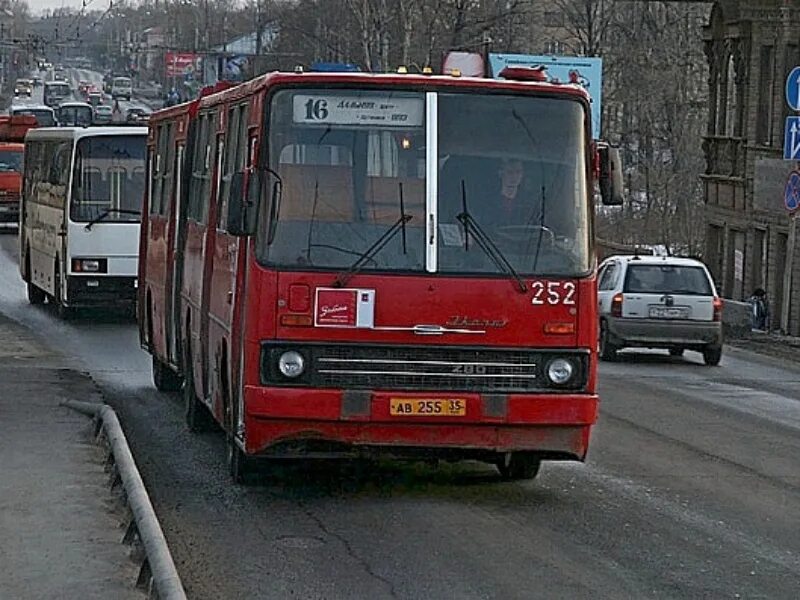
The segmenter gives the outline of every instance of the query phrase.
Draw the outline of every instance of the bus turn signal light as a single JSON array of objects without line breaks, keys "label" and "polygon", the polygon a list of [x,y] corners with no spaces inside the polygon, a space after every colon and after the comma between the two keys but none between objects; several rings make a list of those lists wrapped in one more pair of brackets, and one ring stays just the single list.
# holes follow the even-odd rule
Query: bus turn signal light
[{"label": "bus turn signal light", "polygon": [[290,315],[282,315],[280,318],[280,323],[282,326],[301,327],[310,327],[313,323],[311,315]]},{"label": "bus turn signal light", "polygon": [[576,330],[574,322],[547,322],[544,326],[544,331],[546,334],[563,335],[574,334]]}]

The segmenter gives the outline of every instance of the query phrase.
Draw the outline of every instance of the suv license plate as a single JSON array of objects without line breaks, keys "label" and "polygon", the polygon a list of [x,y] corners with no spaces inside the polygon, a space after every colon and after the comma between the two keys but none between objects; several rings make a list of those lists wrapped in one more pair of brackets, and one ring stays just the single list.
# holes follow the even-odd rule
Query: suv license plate
[{"label": "suv license plate", "polygon": [[671,319],[684,319],[689,317],[689,309],[682,307],[651,307],[649,310],[649,314],[650,318]]},{"label": "suv license plate", "polygon": [[435,416],[451,417],[456,416],[460,417],[466,415],[466,399],[433,399],[421,398],[417,399],[399,398],[390,398],[390,416]]}]

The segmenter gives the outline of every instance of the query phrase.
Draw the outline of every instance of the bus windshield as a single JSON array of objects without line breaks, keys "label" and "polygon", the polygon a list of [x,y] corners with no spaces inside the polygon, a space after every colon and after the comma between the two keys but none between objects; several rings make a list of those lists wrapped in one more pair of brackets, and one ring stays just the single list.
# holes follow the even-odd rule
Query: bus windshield
[{"label": "bus windshield", "polygon": [[38,127],[51,127],[55,125],[54,113],[51,109],[24,108],[26,109],[14,109],[14,115],[28,115],[36,117]]},{"label": "bus windshield", "polygon": [[14,172],[21,173],[22,171],[22,166],[23,152],[20,150],[4,150],[0,149],[0,173]]},{"label": "bus windshield", "polygon": [[93,119],[93,109],[88,105],[65,105],[58,108],[58,121],[61,126],[91,126]]},{"label": "bus windshield", "polygon": [[70,219],[77,222],[86,222],[102,217],[103,222],[137,222],[141,219],[136,213],[141,210],[145,183],[145,153],[146,137],[141,135],[83,137],[78,141],[74,159],[72,198]]},{"label": "bus windshield", "polygon": [[487,238],[520,274],[580,275],[590,271],[590,217],[587,184],[585,113],[580,103],[562,99],[478,92],[438,94],[438,154],[433,164],[428,153],[424,94],[381,90],[286,90],[275,94],[271,112],[270,167],[283,181],[280,208],[274,224],[267,224],[269,210],[261,211],[259,259],[284,268],[347,269],[386,233],[386,244],[367,258],[363,271],[424,271],[426,267],[426,191],[431,163],[437,167],[437,269],[440,273],[506,275],[507,271],[476,239]]}]

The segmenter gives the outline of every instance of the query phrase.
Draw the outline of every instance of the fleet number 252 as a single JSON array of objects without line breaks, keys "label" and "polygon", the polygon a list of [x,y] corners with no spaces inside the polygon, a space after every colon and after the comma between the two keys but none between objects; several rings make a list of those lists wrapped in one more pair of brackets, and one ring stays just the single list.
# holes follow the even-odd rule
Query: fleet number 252
[{"label": "fleet number 252", "polygon": [[556,281],[533,281],[531,287],[533,294],[531,302],[534,305],[557,305],[561,304],[566,305],[575,305],[575,300],[576,286],[574,282],[568,281],[564,282]]}]

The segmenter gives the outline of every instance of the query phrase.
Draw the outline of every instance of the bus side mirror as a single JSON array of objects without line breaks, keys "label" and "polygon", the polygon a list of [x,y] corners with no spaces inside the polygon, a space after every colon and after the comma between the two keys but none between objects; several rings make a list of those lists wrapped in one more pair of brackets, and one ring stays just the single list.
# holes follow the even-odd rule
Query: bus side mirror
[{"label": "bus side mirror", "polygon": [[248,189],[245,191],[245,172],[234,173],[231,180],[227,219],[227,229],[230,234],[236,236],[248,236],[254,233],[255,228],[258,192],[260,185],[260,179],[254,170],[250,175]]},{"label": "bus side mirror", "polygon": [[619,149],[601,142],[598,146],[599,172],[599,184],[602,201],[604,205],[611,206],[621,206],[624,202],[624,195],[622,173],[622,167]]}]

